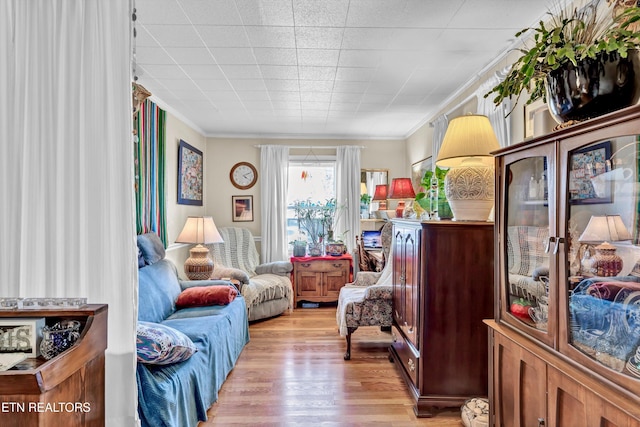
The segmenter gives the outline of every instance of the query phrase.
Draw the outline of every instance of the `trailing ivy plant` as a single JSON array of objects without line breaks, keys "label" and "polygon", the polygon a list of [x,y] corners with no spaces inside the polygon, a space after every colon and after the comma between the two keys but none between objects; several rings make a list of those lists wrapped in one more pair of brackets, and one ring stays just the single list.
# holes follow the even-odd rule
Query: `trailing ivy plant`
[{"label": "trailing ivy plant", "polygon": [[[518,49],[522,54],[512,66],[505,79],[484,96],[485,98],[495,93],[494,104],[498,105],[506,98],[516,96],[518,101],[523,90],[529,92],[527,105],[542,97],[546,102],[545,78],[552,71],[565,66],[570,63],[577,67],[579,62],[587,58],[596,59],[599,55],[606,54],[618,55],[622,58],[627,58],[629,51],[638,48],[640,41],[640,33],[634,24],[640,21],[640,7],[631,7],[614,17],[614,8],[599,8],[599,0],[595,0],[581,9],[575,8],[569,13],[563,10],[555,14],[548,12],[550,18],[547,23],[540,21],[536,28],[525,28],[514,35],[518,37],[529,31],[533,32],[533,45],[528,48]],[[605,16],[598,16],[602,12]]]}]

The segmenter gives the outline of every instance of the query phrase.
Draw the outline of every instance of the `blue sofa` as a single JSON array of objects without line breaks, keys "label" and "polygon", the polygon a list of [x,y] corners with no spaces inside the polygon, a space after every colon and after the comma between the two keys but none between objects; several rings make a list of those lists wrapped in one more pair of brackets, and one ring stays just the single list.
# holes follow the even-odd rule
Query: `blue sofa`
[{"label": "blue sofa", "polygon": [[176,427],[197,426],[198,422],[207,420],[207,409],[217,400],[219,389],[234,366],[249,338],[247,310],[244,298],[239,294],[230,304],[176,309],[175,301],[184,289],[195,286],[234,286],[226,281],[180,281],[175,264],[164,258],[164,248],[156,234],[150,233],[138,236],[139,259],[138,302],[138,321],[151,322],[169,327],[181,332],[191,340],[198,350],[185,361],[162,365],[137,362],[138,412],[143,427]]}]

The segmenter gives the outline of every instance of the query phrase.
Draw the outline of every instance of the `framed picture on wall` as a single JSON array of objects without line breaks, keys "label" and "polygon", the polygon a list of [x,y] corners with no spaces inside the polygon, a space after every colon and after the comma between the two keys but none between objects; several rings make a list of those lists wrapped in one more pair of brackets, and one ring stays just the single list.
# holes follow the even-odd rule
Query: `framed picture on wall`
[{"label": "framed picture on wall", "polygon": [[178,157],[178,186],[177,203],[179,204],[203,206],[203,152],[180,139]]},{"label": "framed picture on wall", "polygon": [[254,218],[253,196],[232,196],[232,218],[233,222],[252,222]]},{"label": "framed picture on wall", "polygon": [[424,176],[426,171],[432,169],[432,157],[428,157],[417,162],[412,164],[412,174],[411,178],[415,193],[426,192],[428,189],[423,188],[421,184],[422,179]]}]

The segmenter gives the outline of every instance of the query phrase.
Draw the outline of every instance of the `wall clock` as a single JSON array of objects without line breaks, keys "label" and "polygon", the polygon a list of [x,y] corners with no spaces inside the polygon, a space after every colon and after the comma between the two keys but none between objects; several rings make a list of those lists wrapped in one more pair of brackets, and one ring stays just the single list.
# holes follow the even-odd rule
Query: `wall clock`
[{"label": "wall clock", "polygon": [[230,179],[232,183],[236,188],[241,189],[248,189],[254,186],[257,180],[258,176],[257,170],[251,163],[245,162],[239,162],[234,165],[231,169],[230,174]]}]

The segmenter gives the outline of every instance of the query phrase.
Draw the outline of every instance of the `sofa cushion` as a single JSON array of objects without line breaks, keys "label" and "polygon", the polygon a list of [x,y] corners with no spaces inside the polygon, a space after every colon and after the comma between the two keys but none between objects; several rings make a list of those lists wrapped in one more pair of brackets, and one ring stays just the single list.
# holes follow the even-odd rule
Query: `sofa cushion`
[{"label": "sofa cushion", "polygon": [[175,310],[175,302],[182,290],[179,283],[176,268],[169,260],[163,259],[154,264],[138,270],[138,320],[159,323],[172,314]]},{"label": "sofa cushion", "polygon": [[233,301],[237,295],[237,291],[235,287],[229,286],[202,286],[198,287],[193,287],[183,290],[176,301],[176,307],[180,308],[187,307],[195,307],[213,305],[226,305]]},{"label": "sofa cushion", "polygon": [[508,268],[510,273],[525,276],[531,276],[534,270],[538,267],[544,265],[548,265],[548,254],[544,252],[544,245],[549,235],[548,231],[548,227],[522,226],[509,226],[507,229],[507,240]]},{"label": "sofa cushion", "polygon": [[137,325],[137,336],[136,340],[137,354],[137,360],[142,363],[160,365],[166,365],[184,361],[190,358],[197,350],[191,339],[181,332],[168,326],[156,323],[139,321]]},{"label": "sofa cushion", "polygon": [[137,236],[137,245],[141,252],[146,264],[153,264],[165,258],[165,251],[164,246],[158,235],[155,233],[145,233]]}]

